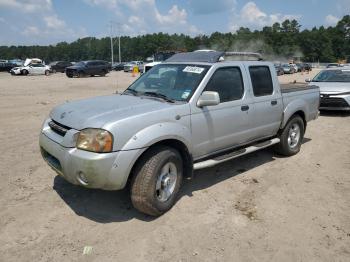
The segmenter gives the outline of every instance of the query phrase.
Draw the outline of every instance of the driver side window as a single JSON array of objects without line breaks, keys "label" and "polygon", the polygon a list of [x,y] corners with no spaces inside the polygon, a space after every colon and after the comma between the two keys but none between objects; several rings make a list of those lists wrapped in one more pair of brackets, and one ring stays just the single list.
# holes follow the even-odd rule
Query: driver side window
[{"label": "driver side window", "polygon": [[236,67],[226,67],[217,69],[209,81],[204,91],[214,91],[218,93],[220,97],[220,102],[222,103],[242,99],[244,92],[244,88],[242,76],[240,68]]}]

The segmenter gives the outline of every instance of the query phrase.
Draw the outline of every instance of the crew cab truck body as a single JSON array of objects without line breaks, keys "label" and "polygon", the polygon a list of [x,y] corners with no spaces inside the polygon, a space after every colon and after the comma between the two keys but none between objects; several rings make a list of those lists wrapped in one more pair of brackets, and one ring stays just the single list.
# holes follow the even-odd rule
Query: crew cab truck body
[{"label": "crew cab truck body", "polygon": [[40,146],[43,158],[59,174],[71,183],[90,188],[113,190],[123,189],[130,182],[132,203],[138,210],[151,215],[160,215],[170,209],[175,202],[183,177],[191,176],[194,170],[208,167],[263,148],[274,145],[278,153],[285,155],[295,155],[300,149],[307,122],[318,117],[319,91],[318,87],[285,86],[281,89],[272,63],[252,61],[222,61],[223,52],[178,53],[164,63],[154,67],[139,78],[123,93],[93,98],[66,103],[53,109],[48,119],[44,121],[40,137]]}]

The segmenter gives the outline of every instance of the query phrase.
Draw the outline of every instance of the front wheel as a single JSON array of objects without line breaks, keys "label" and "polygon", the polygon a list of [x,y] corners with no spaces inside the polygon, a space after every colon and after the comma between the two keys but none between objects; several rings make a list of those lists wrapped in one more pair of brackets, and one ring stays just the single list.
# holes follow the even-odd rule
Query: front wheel
[{"label": "front wheel", "polygon": [[279,154],[286,156],[291,156],[297,154],[300,150],[301,144],[304,136],[305,128],[304,123],[301,117],[299,116],[293,116],[288,122],[282,131],[280,137],[280,143],[275,146],[275,151]]},{"label": "front wheel", "polygon": [[169,147],[157,146],[158,147],[150,148],[140,160],[136,167],[133,180],[131,186],[131,199],[134,207],[140,211],[148,215],[157,216],[161,215],[170,209],[176,201],[178,192],[181,186],[183,170],[183,164],[181,156],[177,150]]},{"label": "front wheel", "polygon": [[47,71],[46,69],[45,74],[47,77],[50,73],[50,71],[48,70]]}]

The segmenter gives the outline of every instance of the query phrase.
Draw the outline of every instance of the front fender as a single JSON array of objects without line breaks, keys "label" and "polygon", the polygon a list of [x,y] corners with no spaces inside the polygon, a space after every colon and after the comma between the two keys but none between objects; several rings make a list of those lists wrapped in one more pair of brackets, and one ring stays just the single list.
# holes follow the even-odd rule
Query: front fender
[{"label": "front fender", "polygon": [[189,152],[192,152],[192,147],[190,142],[191,140],[191,134],[190,129],[185,126],[176,123],[168,122],[163,122],[165,123],[160,123],[149,126],[141,130],[133,136],[130,140],[126,142],[121,150],[131,150],[141,148],[146,148],[158,142],[169,139],[173,139],[178,140],[185,144]]},{"label": "front fender", "polygon": [[300,99],[296,99],[289,103],[285,109],[284,110],[283,115],[283,119],[281,125],[281,130],[286,125],[291,116],[295,114],[296,112],[301,111],[303,112],[305,116],[308,116],[309,111],[307,105],[307,104],[304,100]]}]

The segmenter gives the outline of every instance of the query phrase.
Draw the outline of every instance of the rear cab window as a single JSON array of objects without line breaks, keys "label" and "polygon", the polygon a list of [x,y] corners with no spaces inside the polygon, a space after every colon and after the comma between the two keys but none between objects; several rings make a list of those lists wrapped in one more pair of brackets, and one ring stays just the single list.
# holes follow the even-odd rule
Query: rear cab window
[{"label": "rear cab window", "polygon": [[261,66],[249,66],[249,72],[252,84],[253,92],[255,97],[268,96],[273,94],[273,89],[274,91],[273,84],[270,69],[267,65],[263,65]]}]

